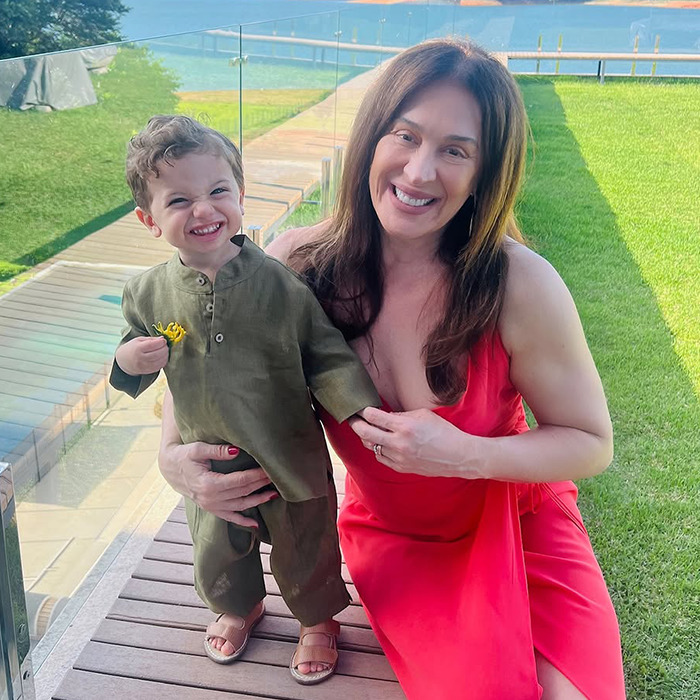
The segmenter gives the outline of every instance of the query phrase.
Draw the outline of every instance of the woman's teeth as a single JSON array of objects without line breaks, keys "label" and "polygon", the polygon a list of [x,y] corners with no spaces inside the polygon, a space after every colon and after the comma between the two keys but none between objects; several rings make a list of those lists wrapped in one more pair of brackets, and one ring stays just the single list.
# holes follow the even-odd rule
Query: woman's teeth
[{"label": "woman's teeth", "polygon": [[394,186],[394,191],[395,195],[399,201],[410,206],[418,207],[427,205],[434,200],[434,198],[420,199],[416,199],[411,197],[407,194],[398,188],[399,187]]}]

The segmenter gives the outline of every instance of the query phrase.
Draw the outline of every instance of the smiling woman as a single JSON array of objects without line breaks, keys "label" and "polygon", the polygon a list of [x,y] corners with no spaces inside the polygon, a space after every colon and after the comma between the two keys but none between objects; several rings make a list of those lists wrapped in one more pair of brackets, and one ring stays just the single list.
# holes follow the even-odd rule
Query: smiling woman
[{"label": "smiling woman", "polygon": [[[316,227],[285,232],[267,250],[304,274],[326,310],[364,364],[382,399],[382,409],[368,408],[344,425],[320,409],[327,435],[349,472],[338,525],[346,562],[374,630],[409,700],[539,700],[621,700],[625,695],[617,618],[576,504],[577,491],[571,479],[595,475],[607,467],[612,457],[612,432],[605,397],[572,300],[560,277],[544,260],[524,246],[512,212],[525,161],[527,124],[522,100],[512,77],[498,61],[471,43],[443,39],[415,46],[394,59],[364,97],[351,136],[335,215]],[[163,472],[179,491],[203,469],[180,442],[170,415],[164,412]],[[228,499],[194,494],[203,509],[241,510],[249,492],[240,480],[231,480]],[[522,400],[532,408],[538,426],[528,430]]]}]

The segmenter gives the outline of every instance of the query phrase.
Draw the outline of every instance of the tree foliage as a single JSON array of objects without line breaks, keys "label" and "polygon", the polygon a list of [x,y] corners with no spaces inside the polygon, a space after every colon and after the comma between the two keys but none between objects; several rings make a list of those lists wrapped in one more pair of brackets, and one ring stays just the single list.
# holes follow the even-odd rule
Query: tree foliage
[{"label": "tree foliage", "polygon": [[129,10],[120,0],[0,0],[0,58],[8,58],[118,41],[122,38],[117,28],[120,17]]}]

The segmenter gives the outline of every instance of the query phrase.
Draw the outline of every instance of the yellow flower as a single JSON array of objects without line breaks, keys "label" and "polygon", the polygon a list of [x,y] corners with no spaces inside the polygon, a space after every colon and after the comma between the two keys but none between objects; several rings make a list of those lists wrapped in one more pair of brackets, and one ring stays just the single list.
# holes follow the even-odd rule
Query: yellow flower
[{"label": "yellow flower", "polygon": [[173,344],[180,342],[186,334],[186,332],[182,326],[178,323],[174,322],[169,323],[165,329],[160,321],[157,325],[153,324],[152,327],[158,335],[165,337],[169,347]]}]

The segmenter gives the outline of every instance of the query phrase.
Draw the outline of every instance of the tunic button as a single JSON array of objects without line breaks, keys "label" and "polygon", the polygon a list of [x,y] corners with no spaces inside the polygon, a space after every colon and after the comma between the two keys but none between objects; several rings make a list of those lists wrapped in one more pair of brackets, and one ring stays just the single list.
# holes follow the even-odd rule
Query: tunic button
[{"label": "tunic button", "polygon": [[215,337],[215,341],[218,343],[220,343],[223,341],[224,337],[222,333],[218,333]]},{"label": "tunic button", "polygon": [[206,311],[209,313],[213,313],[214,308],[214,304],[210,302],[206,306]]},{"label": "tunic button", "polygon": [[206,284],[206,280],[204,277],[200,276],[197,279],[197,283],[201,286],[205,285]]}]

